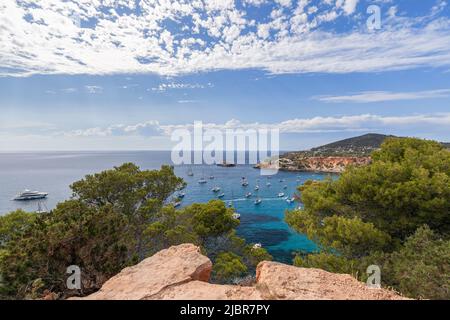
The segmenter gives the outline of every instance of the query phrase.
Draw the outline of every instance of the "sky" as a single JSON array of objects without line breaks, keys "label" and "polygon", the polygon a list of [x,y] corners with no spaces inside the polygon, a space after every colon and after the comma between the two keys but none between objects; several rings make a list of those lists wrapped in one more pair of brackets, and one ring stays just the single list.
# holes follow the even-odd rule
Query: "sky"
[{"label": "sky", "polygon": [[280,149],[285,150],[300,150],[369,132],[450,141],[450,4],[443,0],[240,0],[204,0],[182,1],[154,0],[2,0],[0,6],[0,151],[81,150],[163,150],[172,148],[171,133],[178,128],[191,128],[195,121],[202,121],[207,128],[223,129],[252,129],[275,128],[280,129]]}]

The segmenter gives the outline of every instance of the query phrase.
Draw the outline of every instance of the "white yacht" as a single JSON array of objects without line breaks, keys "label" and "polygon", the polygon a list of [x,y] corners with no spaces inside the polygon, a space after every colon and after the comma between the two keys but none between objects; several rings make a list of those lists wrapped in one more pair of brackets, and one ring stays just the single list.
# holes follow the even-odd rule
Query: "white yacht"
[{"label": "white yacht", "polygon": [[44,192],[35,191],[31,191],[27,189],[21,193],[16,196],[13,200],[19,201],[28,200],[44,199],[45,198],[48,196],[48,193]]},{"label": "white yacht", "polygon": [[233,218],[237,220],[240,220],[241,215],[238,213],[233,213]]}]

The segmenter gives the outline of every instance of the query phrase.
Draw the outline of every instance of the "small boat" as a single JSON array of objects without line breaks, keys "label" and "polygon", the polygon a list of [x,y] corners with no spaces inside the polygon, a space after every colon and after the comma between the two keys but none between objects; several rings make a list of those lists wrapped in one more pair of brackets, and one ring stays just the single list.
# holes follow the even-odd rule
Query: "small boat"
[{"label": "small boat", "polygon": [[252,193],[250,192],[246,193],[245,196],[246,198],[250,198],[252,195]]},{"label": "small boat", "polygon": [[255,200],[254,203],[256,205],[258,205],[263,201],[259,198]]},{"label": "small boat", "polygon": [[258,186],[260,185],[256,185],[254,190],[257,191],[258,191],[260,187]]},{"label": "small boat", "polygon": [[241,215],[238,213],[233,213],[233,218],[239,220],[240,220]]},{"label": "small boat", "polygon": [[295,199],[293,196],[292,198],[288,198],[286,201],[290,204],[294,202],[295,200]]},{"label": "small boat", "polygon": [[187,173],[188,176],[193,176],[194,174],[191,168],[190,168]]},{"label": "small boat", "polygon": [[181,201],[176,201],[172,203],[174,204],[173,205],[175,208],[180,206],[181,205]]},{"label": "small boat", "polygon": [[253,245],[253,249],[257,249],[262,248],[262,244],[260,243],[256,243]]},{"label": "small boat", "polygon": [[27,189],[21,193],[16,196],[13,200],[20,201],[30,200],[43,199],[47,197],[49,193],[36,191],[31,191]]},{"label": "small boat", "polygon": [[268,182],[266,184],[268,187],[272,185],[270,184],[272,183]]},{"label": "small boat", "polygon": [[180,199],[185,197],[186,193],[185,195],[185,192],[181,192],[177,194],[177,198],[181,198]]},{"label": "small boat", "polygon": [[217,166],[224,167],[235,167],[235,164],[229,163],[228,163],[224,161],[224,162],[217,164]]},{"label": "small boat", "polygon": [[212,175],[210,175],[209,178],[211,180],[213,180],[215,177]]},{"label": "small boat", "polygon": [[278,197],[280,197],[280,198],[285,196],[286,195],[282,192],[280,192],[279,194],[278,192]]},{"label": "small boat", "polygon": [[282,179],[279,180],[280,183],[285,181]]},{"label": "small boat", "polygon": [[216,186],[213,188],[212,187],[212,191],[215,193],[219,192],[221,189],[220,187]]},{"label": "small boat", "polygon": [[232,207],[233,205],[234,204],[230,201],[229,203],[228,201],[228,207]]},{"label": "small boat", "polygon": [[246,187],[250,184],[246,181],[244,181],[240,184],[244,187]]},{"label": "small boat", "polygon": [[206,184],[207,182],[207,180],[203,178],[202,177],[199,181],[198,179],[198,183],[201,184]]},{"label": "small boat", "polygon": [[287,189],[289,187],[286,185],[284,185],[283,189]]},{"label": "small boat", "polygon": [[220,194],[216,197],[221,198],[222,198],[226,195],[223,193]]}]

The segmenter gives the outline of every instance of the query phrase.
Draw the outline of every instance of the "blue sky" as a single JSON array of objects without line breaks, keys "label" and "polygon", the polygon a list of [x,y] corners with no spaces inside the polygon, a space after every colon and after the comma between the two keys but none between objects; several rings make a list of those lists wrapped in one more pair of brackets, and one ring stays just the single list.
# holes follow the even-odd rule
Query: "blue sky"
[{"label": "blue sky", "polygon": [[[291,0],[200,1],[100,0],[96,2],[43,0],[38,2],[5,0],[0,6],[0,150],[96,150],[171,149],[170,133],[174,128],[187,127],[200,120],[214,128],[254,128],[275,127],[281,130],[281,149],[304,149],[324,143],[369,132],[403,135],[450,141],[450,10],[446,1],[340,0]],[[366,23],[368,18],[367,7],[377,5],[381,13],[381,29],[369,30]]]}]

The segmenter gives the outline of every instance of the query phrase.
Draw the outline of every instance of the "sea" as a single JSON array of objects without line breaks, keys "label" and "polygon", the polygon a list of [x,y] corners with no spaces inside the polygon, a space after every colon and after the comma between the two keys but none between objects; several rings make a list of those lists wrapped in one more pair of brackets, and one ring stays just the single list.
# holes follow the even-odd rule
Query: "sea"
[{"label": "sea", "polygon": [[[234,208],[242,217],[236,233],[250,243],[260,243],[278,262],[291,263],[296,252],[311,252],[317,249],[316,245],[304,235],[296,232],[285,223],[284,218],[286,210],[292,210],[302,205],[300,202],[289,203],[283,198],[278,197],[278,193],[283,193],[290,198],[298,194],[297,187],[309,179],[322,180],[328,175],[323,173],[289,172],[280,172],[271,176],[262,176],[251,164],[232,167],[221,167],[213,165],[174,166],[175,173],[186,181],[187,187],[183,190],[186,194],[182,202],[182,207],[194,203],[203,203],[218,197],[212,190],[217,185],[225,195],[222,199],[228,204],[230,200]],[[164,164],[173,165],[169,151],[151,151],[89,152],[40,152],[0,153],[0,216],[19,208],[28,211],[36,211],[39,205],[37,201],[12,201],[15,195],[26,189],[48,192],[49,196],[40,205],[50,210],[58,203],[71,197],[70,184],[81,179],[86,175],[109,169],[127,162],[132,162],[144,169],[157,169]],[[248,187],[243,187],[241,183],[243,176],[249,182]],[[203,176],[207,179],[207,184],[199,184],[198,180]],[[263,201],[258,205],[253,204],[257,196]],[[247,192],[253,193],[249,199],[244,196]],[[187,175],[190,170],[195,174],[192,176]],[[256,184],[260,187],[259,191],[255,191]]]}]

